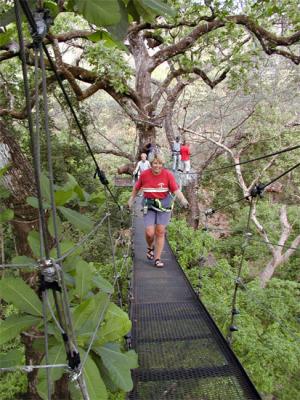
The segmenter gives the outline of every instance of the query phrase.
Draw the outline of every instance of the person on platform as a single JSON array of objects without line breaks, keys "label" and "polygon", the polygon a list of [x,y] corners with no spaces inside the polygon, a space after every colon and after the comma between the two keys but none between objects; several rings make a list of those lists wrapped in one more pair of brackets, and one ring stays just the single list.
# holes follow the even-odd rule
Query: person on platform
[{"label": "person on platform", "polygon": [[176,136],[175,140],[172,145],[172,152],[173,164],[172,169],[174,173],[179,167],[180,169],[180,163],[181,159],[180,150],[181,145],[180,142],[180,137]]},{"label": "person on platform", "polygon": [[185,139],[183,142],[183,143],[180,148],[181,161],[182,165],[181,169],[184,173],[188,174],[190,170],[191,167],[190,162],[190,156],[191,154],[189,145]]},{"label": "person on platform", "polygon": [[183,207],[188,207],[188,202],[178,187],[173,174],[168,170],[163,167],[164,161],[161,155],[156,154],[150,162],[151,168],[141,173],[140,177],[133,189],[128,204],[129,208],[133,207],[134,200],[140,190],[143,190],[143,202],[142,200],[144,214],[145,236],[147,244],[147,251],[146,255],[149,260],[154,260],[154,267],[161,268],[165,265],[161,259],[161,255],[164,247],[166,227],[170,221],[174,198],[173,193]]},{"label": "person on platform", "polygon": [[133,176],[139,179],[141,173],[146,170],[151,168],[150,162],[147,159],[147,155],[146,153],[142,153],[140,157],[141,159],[137,164],[134,171],[133,172]]}]

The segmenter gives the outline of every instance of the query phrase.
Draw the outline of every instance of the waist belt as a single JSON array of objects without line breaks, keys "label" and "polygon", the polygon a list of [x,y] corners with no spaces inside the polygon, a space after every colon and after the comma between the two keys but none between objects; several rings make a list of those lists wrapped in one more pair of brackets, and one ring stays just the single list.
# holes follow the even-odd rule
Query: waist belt
[{"label": "waist belt", "polygon": [[171,212],[173,208],[173,201],[172,204],[168,207],[164,207],[162,204],[160,199],[149,199],[145,198],[144,201],[144,213],[145,211],[145,206],[147,209],[151,209],[155,211],[164,212]]}]

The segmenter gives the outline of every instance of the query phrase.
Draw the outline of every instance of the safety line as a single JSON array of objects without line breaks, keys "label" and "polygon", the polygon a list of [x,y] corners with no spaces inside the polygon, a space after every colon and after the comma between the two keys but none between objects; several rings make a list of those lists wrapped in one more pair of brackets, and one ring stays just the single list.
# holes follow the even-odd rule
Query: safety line
[{"label": "safety line", "polygon": [[[53,71],[67,103],[75,120],[76,124],[83,139],[93,160],[96,167],[96,171],[94,177],[94,179],[97,175],[101,183],[106,187],[110,194],[113,199],[119,208],[122,209],[118,202],[115,196],[112,192],[108,185],[109,183],[107,179],[103,170],[101,170],[96,159],[88,141],[80,122],[70,100],[70,99],[65,89],[61,78],[56,69],[55,65],[45,44],[42,43],[43,48],[48,60],[51,67]],[[32,15],[31,11],[28,6],[27,0],[20,0],[22,8],[27,18],[30,25],[34,32],[37,32],[37,27]]]},{"label": "safety line", "polygon": [[215,209],[209,209],[211,210],[211,214],[215,213],[215,212],[225,208],[241,201],[247,199],[247,200],[252,197],[256,197],[258,194],[259,196],[262,194],[266,187],[270,185],[293,170],[299,167],[300,163],[298,163],[270,181],[268,183],[264,184],[260,184],[256,185],[251,189],[250,190],[249,194],[240,198],[236,200],[221,206]]},{"label": "safety line", "polygon": [[[81,375],[88,356],[94,342],[101,323],[102,322],[112,297],[113,293],[110,293],[107,298],[103,308],[100,314],[98,322],[94,331],[90,342],[87,350],[82,361],[80,366],[79,375]],[[123,258],[123,261],[122,266],[119,273],[115,277],[112,287],[113,285],[113,289],[118,281],[120,275],[121,276],[123,270],[128,261],[128,254],[127,256]],[[130,242],[128,248],[129,251],[130,246]]]},{"label": "safety line", "polygon": [[[115,247],[113,243],[112,233],[111,228],[111,222],[109,217],[107,220],[107,222],[108,234],[110,242],[112,254],[112,260],[114,271],[114,276],[117,278],[118,276],[116,262],[115,251]],[[117,285],[118,301],[119,306],[122,308],[122,299],[119,282],[119,279],[117,279],[116,285]],[[106,201],[107,213],[109,209],[108,201],[108,197],[106,191],[105,193]]]},{"label": "safety line", "polygon": [[[287,245],[283,245],[269,241],[269,242],[266,241],[258,238],[254,238],[252,232],[248,232],[252,234],[251,235],[249,238],[250,241],[254,241],[262,243],[267,245],[268,244],[269,244],[280,247],[289,249],[294,250],[297,252],[299,252],[300,250],[300,246],[299,248],[295,247],[291,247]],[[240,236],[238,235],[243,235],[247,232],[239,232],[232,230],[217,228],[207,226],[201,230],[206,231],[216,232],[220,232],[227,233],[231,235],[235,235]]]},{"label": "safety line", "polygon": [[[300,342],[300,339],[297,332],[293,330],[292,330],[286,326],[284,321],[276,316],[274,314],[270,309],[270,308],[265,307],[263,303],[260,301],[258,301],[256,297],[243,281],[241,278],[238,282],[239,286],[243,289],[244,289],[247,294],[251,299],[271,316],[274,322],[277,322],[281,327],[285,329],[285,332],[288,332],[295,340]],[[223,275],[231,280],[234,278],[228,273],[217,263],[216,262],[215,267],[215,268],[219,270]],[[234,279],[235,284],[236,283],[236,279]]]},{"label": "safety line", "polygon": [[54,261],[59,262],[60,262],[64,260],[70,255],[72,254],[88,240],[101,226],[104,222],[110,215],[109,213],[106,213],[99,222],[94,225],[93,229],[75,244],[71,249],[64,253],[58,258]]},{"label": "safety line", "polygon": [[246,234],[244,243],[242,246],[242,251],[238,269],[237,277],[235,281],[235,285],[233,295],[231,309],[231,320],[229,328],[229,332],[227,338],[229,344],[233,343],[232,342],[233,332],[237,330],[237,329],[234,325],[235,318],[237,311],[236,312],[237,292],[239,287],[239,283],[241,278],[241,273],[245,256],[245,254],[249,239],[249,234],[251,214],[253,206],[253,198],[251,198],[251,202],[250,202],[248,215],[246,229]]},{"label": "safety line", "polygon": [[275,155],[282,154],[282,153],[292,151],[296,149],[300,148],[300,145],[297,145],[287,148],[271,153],[255,158],[239,162],[240,163],[229,164],[229,165],[213,169],[205,169],[203,172],[203,173],[212,172],[223,170],[229,168],[234,167],[238,165],[241,165],[267,158]]},{"label": "safety line", "polygon": [[21,371],[29,373],[33,371],[35,369],[41,369],[60,368],[65,368],[69,369],[68,365],[66,364],[49,364],[51,365],[45,364],[47,365],[30,365],[22,366],[10,367],[0,368],[0,371],[3,372],[13,372],[17,370],[21,370]]},{"label": "safety line", "polygon": [[[32,155],[34,167],[34,172],[38,201],[39,223],[40,227],[39,231],[40,243],[40,259],[45,255],[49,259],[49,251],[46,227],[46,221],[43,206],[41,186],[40,156],[39,133],[39,129],[40,125],[39,120],[39,100],[36,105],[36,132],[34,133],[30,101],[30,97],[28,75],[25,52],[25,47],[22,28],[22,25],[18,0],[15,0],[14,5],[16,19],[16,23],[19,41],[21,62],[22,62],[22,68],[24,84],[24,89],[27,113],[29,130],[31,139]],[[49,355],[48,352],[48,323],[46,313],[46,294],[44,293],[42,297],[42,312],[44,324],[45,340],[44,344],[45,346],[45,361],[48,366]],[[34,78],[35,82],[35,94],[38,94],[38,79],[37,75],[38,55],[38,49],[35,45],[34,53],[35,53],[34,61],[35,65],[35,74]],[[48,400],[51,399],[50,374],[49,367],[46,370],[47,394]]]}]

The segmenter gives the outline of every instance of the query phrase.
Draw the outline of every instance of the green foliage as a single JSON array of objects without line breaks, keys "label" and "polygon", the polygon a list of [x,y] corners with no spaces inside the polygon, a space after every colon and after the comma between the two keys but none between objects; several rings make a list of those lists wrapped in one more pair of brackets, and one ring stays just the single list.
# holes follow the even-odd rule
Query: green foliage
[{"label": "green foliage", "polygon": [[181,265],[186,268],[191,268],[195,267],[199,265],[200,257],[206,256],[212,246],[214,241],[212,237],[205,232],[200,230],[196,231],[187,225],[185,221],[180,219],[178,220],[172,220],[168,230],[169,236],[168,236],[170,244],[173,248]]},{"label": "green foliage", "polygon": [[26,375],[19,371],[12,373],[8,373],[2,374],[1,378],[0,387],[0,398],[3,400],[16,400],[20,398],[19,396],[23,396],[23,399],[26,393],[27,387],[27,382]]},{"label": "green foliage", "polygon": [[[10,167],[10,164],[7,164],[7,165],[1,168],[0,169],[0,200],[3,200],[8,198],[10,194],[8,190],[1,184],[1,178],[6,174]],[[14,213],[12,209],[4,208],[0,206],[0,224],[2,224],[9,221],[14,218]]]},{"label": "green foliage", "polygon": [[[100,319],[101,323],[95,337],[83,371],[91,399],[107,398],[106,385],[112,389],[110,383],[113,382],[113,391],[132,389],[130,369],[137,366],[137,357],[133,351],[125,352],[120,347],[124,336],[131,328],[131,323],[127,314],[118,307],[111,301],[110,296],[113,292],[113,287],[97,270],[97,264],[85,261],[80,255],[82,249],[78,248],[64,262],[63,268],[68,289],[71,312],[73,319],[75,334],[83,359]],[[8,303],[13,304],[21,314],[9,316],[0,324],[1,344],[6,344],[16,340],[19,334],[34,327],[35,331],[43,330],[42,309],[42,303],[35,293],[20,277],[4,277],[0,282],[0,288],[3,299]],[[59,229],[61,235],[66,232],[63,225],[67,223],[82,232],[90,231],[93,225],[90,219],[76,211],[65,207],[61,204],[71,203],[73,207],[83,204],[90,207],[95,205],[101,209],[105,198],[100,194],[89,195],[82,190],[73,176],[69,175],[65,186],[56,186],[55,197],[59,211],[66,220]],[[65,364],[67,359],[59,330],[52,321],[49,313],[48,329],[49,333],[49,363],[58,364]],[[28,236],[28,242],[34,254],[38,259],[40,252],[40,238],[38,232],[32,230]],[[38,392],[43,399],[47,399],[47,386],[45,370],[40,369],[38,375]],[[0,361],[5,364],[15,362],[17,356],[24,354],[12,348],[12,352],[6,352],[0,356]],[[42,190],[44,201],[48,202],[50,198],[48,177],[42,175]],[[51,393],[54,389],[54,382],[59,379],[65,371],[61,368],[52,368],[51,373]],[[63,255],[74,247],[74,243],[64,234],[64,240],[60,242],[61,251]],[[14,259],[19,263],[33,263],[32,259],[20,256]],[[53,221],[48,221],[49,232],[53,234]],[[54,247],[50,252],[51,257],[56,258],[56,251]],[[37,340],[37,347],[41,352],[45,351]],[[55,301],[49,292],[50,305]],[[76,400],[76,391],[72,387],[72,392]],[[107,355],[108,353],[113,356],[110,360]]]},{"label": "green foliage", "polygon": [[14,213],[13,211],[9,209],[4,209],[6,210],[0,211],[0,224],[2,224],[2,223],[10,221],[14,217]]},{"label": "green foliage", "polygon": [[130,370],[138,367],[137,360],[137,356],[134,351],[130,351],[125,354],[120,351],[120,346],[117,344],[109,343],[99,348],[95,348],[96,353],[98,353],[101,357],[104,365],[110,375],[112,380],[116,386],[122,389],[127,392],[133,389],[133,385]]},{"label": "green foliage", "polygon": [[[281,399],[287,400],[293,398],[298,398],[300,393],[296,378],[299,373],[299,362],[300,350],[298,344],[300,338],[297,319],[300,309],[298,300],[300,287],[299,283],[273,277],[266,288],[262,289],[259,285],[258,280],[253,279],[248,275],[251,269],[245,268],[252,260],[257,258],[257,245],[250,243],[246,250],[246,264],[242,271],[244,280],[248,281],[246,290],[239,290],[236,306],[240,313],[236,318],[235,323],[240,330],[234,334],[233,348],[260,392],[266,395],[275,394]],[[194,251],[194,259],[180,254],[181,249],[187,248],[187,254],[194,247],[200,250],[200,255],[204,252],[201,248],[202,237],[197,234],[191,235],[191,229],[184,225],[184,221],[172,221],[170,228],[170,243],[180,258],[181,264],[195,289],[199,283],[199,272],[201,277],[201,293],[203,301],[224,335],[228,335],[228,329],[231,317],[232,298],[237,269],[240,261],[241,245],[244,239],[234,235],[220,241],[214,241],[214,249],[209,241],[209,248],[217,258],[214,266],[197,266],[199,255]],[[271,211],[264,208],[259,211],[265,213],[266,223],[272,225],[275,239],[278,234],[278,229]],[[247,213],[242,212],[233,228],[236,234],[245,224]]]},{"label": "green foliage", "polygon": [[108,79],[117,92],[122,93],[128,92],[127,81],[133,76],[133,72],[128,63],[124,58],[123,54],[120,50],[108,48],[103,42],[99,42],[95,44],[87,47],[85,51],[85,55],[88,62],[92,65],[95,72],[101,77]]},{"label": "green foliage", "polygon": [[118,24],[121,18],[121,14],[120,5],[118,0],[112,0],[108,2],[104,0],[94,0],[90,1],[84,0],[68,0],[68,9],[77,12],[83,16],[88,22],[98,26],[106,26]]},{"label": "green foliage", "polygon": [[40,323],[40,318],[30,315],[21,315],[23,316],[16,315],[12,315],[4,320],[0,321],[0,346],[16,337],[20,333],[25,330]]},{"label": "green foliage", "polygon": [[0,287],[1,297],[7,302],[14,304],[15,307],[21,311],[25,312],[34,316],[42,316],[42,304],[35,292],[20,278],[8,277],[3,277],[0,282]]}]

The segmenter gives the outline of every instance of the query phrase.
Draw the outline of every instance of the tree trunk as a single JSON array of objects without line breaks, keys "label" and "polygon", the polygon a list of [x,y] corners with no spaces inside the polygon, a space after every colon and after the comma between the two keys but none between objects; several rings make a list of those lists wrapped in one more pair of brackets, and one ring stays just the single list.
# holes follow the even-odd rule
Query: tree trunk
[{"label": "tree trunk", "polygon": [[[7,201],[7,206],[13,209],[14,213],[14,218],[11,222],[15,239],[17,253],[20,255],[33,256],[27,240],[28,233],[34,229],[39,230],[39,223],[38,210],[26,204],[27,197],[36,195],[33,178],[34,174],[30,163],[23,153],[19,145],[15,139],[0,120],[0,165],[5,165],[9,164],[12,165],[2,181],[11,194]],[[37,351],[33,347],[34,340],[30,335],[22,334],[21,339],[25,347],[25,353],[26,365],[36,365],[40,364],[43,354]],[[31,400],[42,400],[36,391],[38,369],[34,369],[33,371],[28,373],[28,386],[26,395],[26,399]],[[38,279],[38,273],[22,272],[22,278],[29,283],[31,287],[36,288]],[[55,399],[69,399],[69,392],[65,385],[58,390],[60,394],[64,392],[63,396],[59,395]]]},{"label": "tree trunk", "polygon": [[4,124],[0,120],[0,165],[4,166],[8,164],[11,166],[8,172],[3,178],[3,184],[9,191],[11,195],[5,202],[8,207],[13,209],[14,213],[14,218],[11,223],[15,237],[17,251],[19,255],[33,256],[27,241],[28,232],[38,228],[38,211],[26,203],[27,196],[36,196],[33,178],[34,174],[30,163],[23,153],[19,145],[13,136],[6,128]]},{"label": "tree trunk", "polygon": [[271,260],[260,274],[259,279],[260,277],[260,286],[263,288],[265,288],[268,282],[272,277],[277,267],[281,264],[282,260],[282,257],[277,257],[279,258],[274,258]]},{"label": "tree trunk", "polygon": [[197,179],[192,179],[186,187],[186,196],[189,202],[189,207],[188,224],[195,229],[198,229],[199,225],[200,215],[200,211],[197,193],[198,195],[198,184]]},{"label": "tree trunk", "polygon": [[[33,345],[34,341],[33,338],[25,334],[21,334],[21,341],[25,347],[25,361],[26,365],[39,365],[42,358],[42,354],[33,349]],[[27,376],[28,380],[28,384],[26,396],[26,400],[42,400],[37,391],[36,388],[38,381],[37,382],[38,369],[33,369]]]},{"label": "tree trunk", "polygon": [[55,392],[53,396],[53,400],[72,400],[71,396],[67,388],[70,380],[70,378],[68,374],[64,374],[59,380],[55,382]]}]

